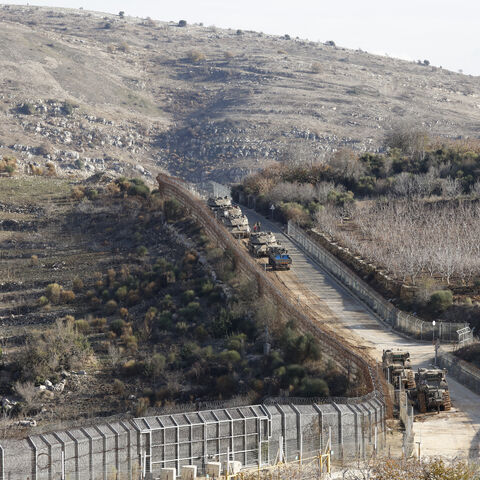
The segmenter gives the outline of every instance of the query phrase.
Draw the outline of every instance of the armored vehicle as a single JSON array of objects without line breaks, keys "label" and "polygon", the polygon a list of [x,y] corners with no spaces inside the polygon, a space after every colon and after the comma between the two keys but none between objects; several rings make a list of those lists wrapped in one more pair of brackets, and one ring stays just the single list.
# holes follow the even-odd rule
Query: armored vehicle
[{"label": "armored vehicle", "polygon": [[289,270],[292,263],[292,258],[288,255],[288,251],[284,247],[278,246],[270,247],[267,249],[268,263],[273,270]]},{"label": "armored vehicle", "polygon": [[250,228],[247,217],[243,215],[238,216],[234,216],[224,217],[223,216],[222,221],[227,228],[230,232],[235,238],[247,238],[250,234]]},{"label": "armored vehicle", "polygon": [[386,377],[393,386],[398,389],[402,388],[410,390],[415,388],[416,385],[415,380],[415,376],[412,370],[409,352],[398,350],[392,350],[388,349],[383,351],[382,362],[384,373]]},{"label": "armored vehicle", "polygon": [[232,206],[222,207],[218,210],[218,214],[219,218],[223,218],[238,217],[243,215],[242,211],[239,206],[231,205]]},{"label": "armored vehicle", "polygon": [[451,409],[451,401],[446,378],[446,370],[435,368],[429,369],[421,367],[415,375],[416,385],[416,389],[411,392],[411,396],[420,412],[424,413],[428,410],[436,409],[438,411]]},{"label": "armored vehicle", "polygon": [[210,197],[207,201],[207,206],[214,212],[222,208],[229,207],[231,206],[231,201],[230,197],[226,196],[224,197]]},{"label": "armored vehicle", "polygon": [[255,232],[250,235],[248,246],[250,253],[255,257],[264,257],[268,255],[268,251],[269,247],[275,247],[279,246],[277,242],[276,238],[272,232]]}]

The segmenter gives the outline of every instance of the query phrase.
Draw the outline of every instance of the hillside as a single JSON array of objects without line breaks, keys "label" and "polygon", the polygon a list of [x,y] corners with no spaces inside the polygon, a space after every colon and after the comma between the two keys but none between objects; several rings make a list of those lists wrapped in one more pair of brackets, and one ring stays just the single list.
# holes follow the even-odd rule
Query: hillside
[{"label": "hillside", "polygon": [[323,155],[343,145],[358,150],[378,151],[386,130],[399,121],[421,126],[431,133],[449,137],[477,137],[480,125],[480,86],[478,78],[458,74],[438,68],[297,39],[196,25],[180,27],[176,24],[73,10],[32,7],[2,6],[0,24],[0,154],[14,154],[23,165],[31,163],[41,166],[52,159],[63,173],[86,174],[100,170],[130,174],[133,167],[148,177],[161,168],[194,181],[209,179],[231,181],[278,158],[297,160],[321,159]]}]

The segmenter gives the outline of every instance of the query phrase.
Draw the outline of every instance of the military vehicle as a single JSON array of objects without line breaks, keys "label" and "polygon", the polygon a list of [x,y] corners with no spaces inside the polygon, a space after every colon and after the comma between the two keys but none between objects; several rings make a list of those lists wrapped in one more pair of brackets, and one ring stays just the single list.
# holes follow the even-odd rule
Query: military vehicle
[{"label": "military vehicle", "polygon": [[238,217],[243,215],[242,211],[239,206],[233,205],[228,206],[219,208],[217,213],[219,218],[221,218]]},{"label": "military vehicle", "polygon": [[215,212],[218,210],[222,208],[230,207],[231,205],[231,198],[227,196],[223,197],[210,197],[207,201],[207,205],[211,210]]},{"label": "military vehicle", "polygon": [[292,263],[292,258],[288,255],[288,251],[284,247],[278,246],[268,247],[267,252],[268,259],[268,263],[273,270],[289,270]]},{"label": "military vehicle", "polygon": [[223,217],[222,221],[227,228],[230,232],[235,238],[247,238],[250,234],[250,227],[248,222],[248,218],[244,215],[236,216]]},{"label": "military vehicle", "polygon": [[279,246],[276,239],[275,235],[271,232],[255,232],[250,235],[248,246],[248,248],[251,254],[255,257],[266,257],[268,254],[268,247],[274,247]]},{"label": "military vehicle", "polygon": [[446,378],[446,369],[430,368],[420,368],[415,375],[416,384],[416,388],[410,392],[410,396],[415,403],[420,412],[424,414],[428,410],[436,409],[438,411],[443,410],[447,411],[451,409],[451,401]]},{"label": "military vehicle", "polygon": [[389,350],[383,350],[382,363],[385,376],[393,386],[397,389],[401,388],[410,390],[415,388],[416,385],[415,380],[415,376],[412,370],[409,352],[398,350]]}]

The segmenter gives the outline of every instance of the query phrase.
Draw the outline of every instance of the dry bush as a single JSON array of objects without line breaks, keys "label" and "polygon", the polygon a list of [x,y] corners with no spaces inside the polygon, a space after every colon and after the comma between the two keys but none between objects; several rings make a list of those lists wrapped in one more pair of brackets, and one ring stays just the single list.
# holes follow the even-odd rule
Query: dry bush
[{"label": "dry bush", "polygon": [[14,385],[14,389],[16,393],[20,396],[27,405],[28,406],[32,405],[33,402],[36,398],[38,393],[34,383],[30,381],[22,382],[17,381]]},{"label": "dry bush", "polygon": [[322,69],[321,64],[318,62],[313,62],[311,66],[311,69],[312,73],[320,73]]},{"label": "dry bush", "polygon": [[47,170],[46,175],[51,176],[56,176],[56,168],[54,164],[51,162],[47,162],[46,165]]},{"label": "dry bush", "polygon": [[207,60],[206,59],[206,57],[204,53],[198,50],[191,50],[188,54],[187,58],[193,63],[196,63]]},{"label": "dry bush", "polygon": [[31,258],[31,265],[34,266],[38,266],[39,264],[39,260],[37,255],[32,255]]},{"label": "dry bush", "polygon": [[85,337],[74,328],[74,322],[73,317],[67,317],[56,321],[54,326],[41,332],[34,332],[28,336],[25,346],[19,354],[18,363],[21,374],[23,380],[33,381],[47,378],[54,373],[62,369],[69,370],[82,366],[83,368],[92,354],[91,347]]},{"label": "dry bush", "polygon": [[2,156],[4,157],[0,159],[0,173],[6,173],[10,176],[12,176],[16,170],[17,168],[17,160],[15,157],[11,156]]}]

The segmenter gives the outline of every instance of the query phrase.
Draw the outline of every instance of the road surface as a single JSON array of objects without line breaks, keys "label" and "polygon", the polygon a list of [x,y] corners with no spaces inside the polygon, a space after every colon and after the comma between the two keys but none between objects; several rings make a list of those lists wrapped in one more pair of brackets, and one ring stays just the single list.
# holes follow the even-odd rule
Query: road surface
[{"label": "road surface", "polygon": [[[369,348],[373,357],[380,361],[385,348],[401,348],[410,351],[413,368],[432,365],[434,353],[433,345],[429,342],[422,342],[407,338],[393,331],[379,319],[291,241],[277,224],[269,221],[252,210],[242,207],[251,225],[260,220],[262,229],[274,232],[277,238],[288,250],[293,262],[291,271],[272,272],[297,298],[300,305],[306,305],[317,317],[319,322],[325,323],[336,329],[338,333],[351,341]],[[448,383],[453,406],[451,411],[437,414],[423,416],[414,422],[415,442],[420,442],[422,456],[431,456],[440,455],[448,457],[466,456],[476,459],[480,459],[480,396],[469,390],[449,376]]]}]

